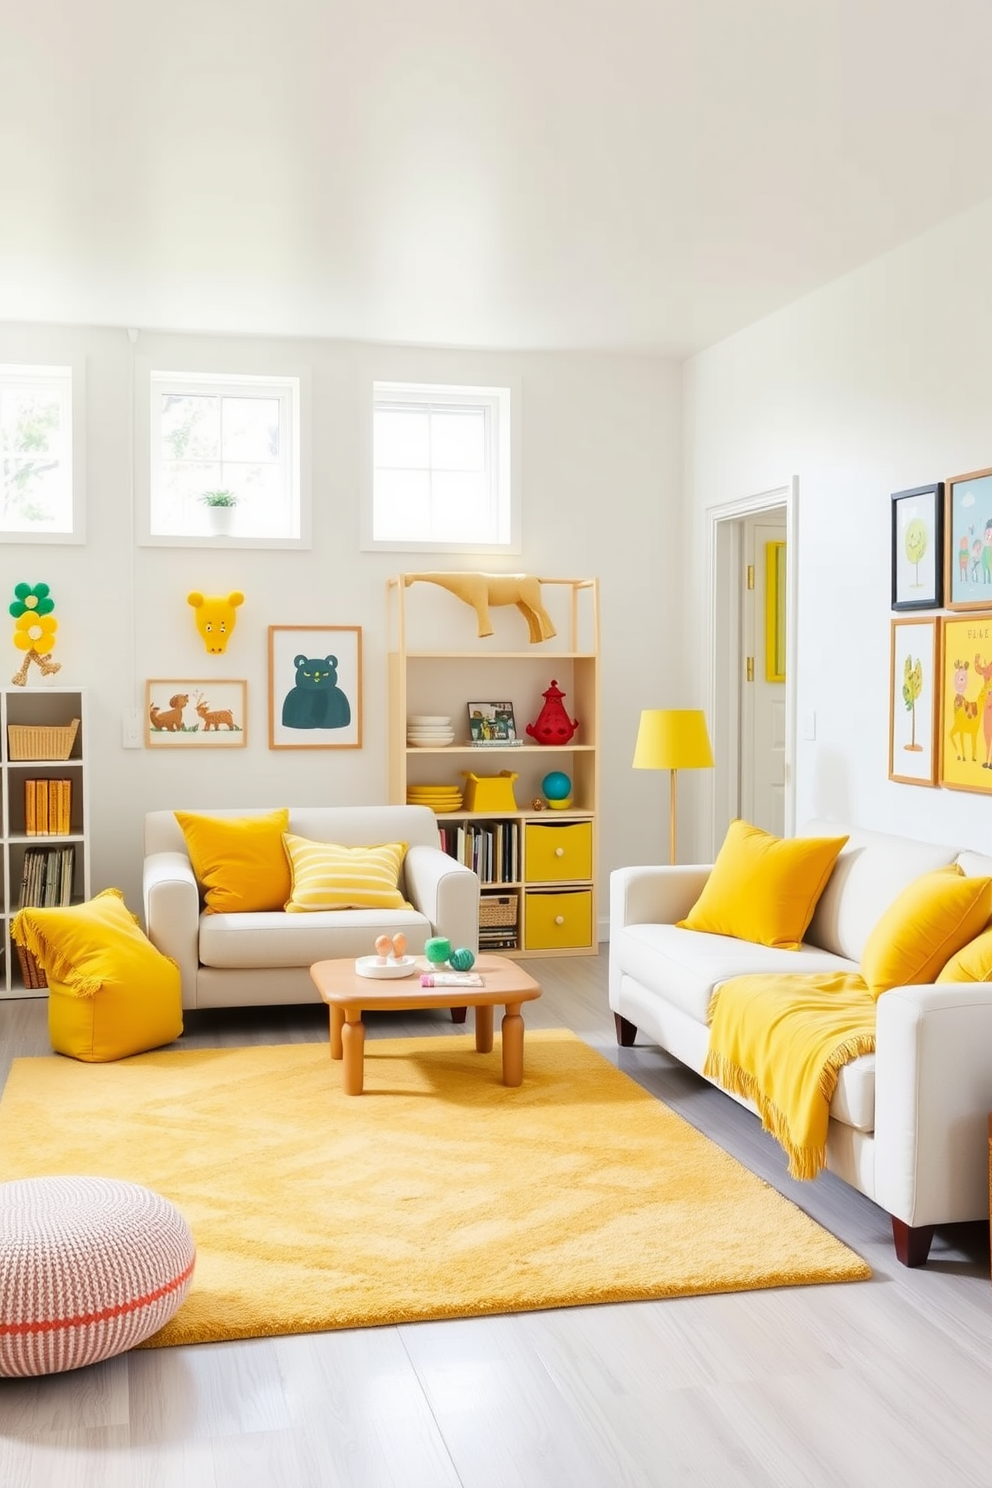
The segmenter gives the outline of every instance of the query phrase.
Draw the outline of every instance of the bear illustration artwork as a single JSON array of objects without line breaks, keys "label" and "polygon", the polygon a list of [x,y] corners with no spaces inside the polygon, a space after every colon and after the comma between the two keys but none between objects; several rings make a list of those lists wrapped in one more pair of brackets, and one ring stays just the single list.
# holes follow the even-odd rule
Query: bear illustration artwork
[{"label": "bear illustration artwork", "polygon": [[282,726],[295,729],[331,729],[347,727],[351,721],[351,707],[347,696],[337,684],[337,659],[334,655],[319,659],[298,655],[293,659],[296,670],[295,684],[285,697],[282,710]]}]

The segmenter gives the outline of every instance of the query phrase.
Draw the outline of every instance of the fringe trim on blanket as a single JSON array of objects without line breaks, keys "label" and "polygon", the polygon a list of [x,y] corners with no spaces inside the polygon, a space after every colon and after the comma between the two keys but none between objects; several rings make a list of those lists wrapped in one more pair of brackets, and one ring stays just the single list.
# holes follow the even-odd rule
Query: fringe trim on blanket
[{"label": "fringe trim on blanket", "polygon": [[[799,1180],[809,1180],[817,1177],[826,1165],[826,1146],[803,1147],[796,1144],[790,1132],[787,1119],[775,1103],[760,1090],[753,1074],[743,1069],[728,1057],[711,1051],[707,1055],[703,1070],[704,1076],[713,1080],[730,1093],[738,1095],[752,1102],[756,1108],[763,1126],[779,1143],[787,1155],[789,1176]],[[876,1051],[874,1034],[853,1035],[836,1047],[828,1056],[818,1082],[819,1093],[828,1105],[835,1091],[840,1069],[855,1058]]]},{"label": "fringe trim on blanket", "polygon": [[19,913],[11,923],[11,936],[16,944],[31,952],[48,978],[59,983],[71,995],[78,997],[93,997],[101,990],[104,978],[97,976],[83,976],[65,955],[56,951],[41,930],[23,913]]}]

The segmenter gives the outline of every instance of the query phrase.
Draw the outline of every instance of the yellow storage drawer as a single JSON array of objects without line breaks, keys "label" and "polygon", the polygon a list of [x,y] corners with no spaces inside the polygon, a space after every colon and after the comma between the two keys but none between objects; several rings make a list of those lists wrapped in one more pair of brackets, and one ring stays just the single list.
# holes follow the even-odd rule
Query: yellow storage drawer
[{"label": "yellow storage drawer", "polygon": [[524,950],[559,950],[587,948],[593,944],[592,909],[592,894],[589,888],[571,891],[546,893],[537,891],[527,892],[524,897]]},{"label": "yellow storage drawer", "polygon": [[558,823],[529,823],[525,825],[525,877],[529,882],[587,880],[592,878],[592,821]]}]

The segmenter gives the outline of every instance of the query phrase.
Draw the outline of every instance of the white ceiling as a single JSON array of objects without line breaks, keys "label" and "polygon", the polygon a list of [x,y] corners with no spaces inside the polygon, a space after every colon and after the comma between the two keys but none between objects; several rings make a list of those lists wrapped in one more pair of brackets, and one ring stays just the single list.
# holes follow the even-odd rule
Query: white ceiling
[{"label": "white ceiling", "polygon": [[375,0],[351,5],[331,0],[0,0],[0,318],[321,336],[451,345],[613,349],[688,355],[992,194],[992,5],[989,0],[636,0]]}]

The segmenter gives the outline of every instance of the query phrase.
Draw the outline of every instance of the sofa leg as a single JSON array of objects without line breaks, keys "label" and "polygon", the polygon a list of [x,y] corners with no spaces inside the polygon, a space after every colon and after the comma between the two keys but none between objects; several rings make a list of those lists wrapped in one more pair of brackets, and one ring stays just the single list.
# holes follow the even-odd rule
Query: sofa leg
[{"label": "sofa leg", "polygon": [[614,1013],[617,1042],[621,1047],[630,1047],[634,1045],[637,1033],[637,1027],[617,1012]]},{"label": "sofa leg", "polygon": [[936,1225],[912,1227],[893,1216],[892,1221],[893,1240],[897,1259],[906,1267],[918,1267],[926,1264]]},{"label": "sofa leg", "polygon": [[462,1007],[453,1007],[450,1009],[452,1022],[456,1024],[461,1024],[466,1022],[467,1014],[467,1006]]}]

